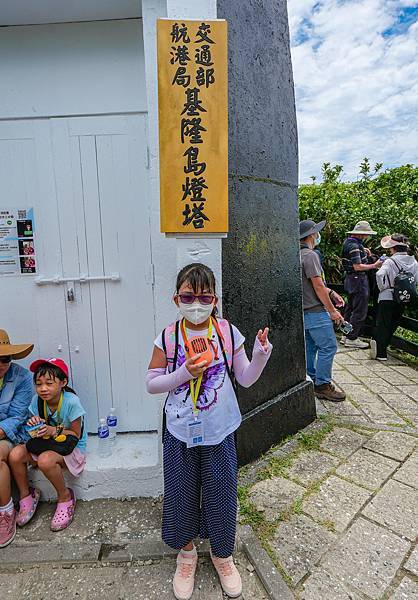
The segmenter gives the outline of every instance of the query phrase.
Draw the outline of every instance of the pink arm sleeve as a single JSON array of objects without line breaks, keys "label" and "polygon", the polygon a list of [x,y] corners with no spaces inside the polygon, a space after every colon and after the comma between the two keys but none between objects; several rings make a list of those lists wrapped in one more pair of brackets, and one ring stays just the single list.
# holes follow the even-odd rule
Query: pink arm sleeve
[{"label": "pink arm sleeve", "polygon": [[180,368],[171,373],[167,373],[165,368],[148,369],[146,377],[146,388],[149,394],[167,393],[175,389],[193,378],[191,374],[184,363]]},{"label": "pink arm sleeve", "polygon": [[270,357],[273,348],[271,343],[267,352],[266,352],[257,338],[256,339],[254,345],[251,363],[248,359],[244,347],[234,355],[233,362],[234,372],[237,380],[240,385],[247,388],[254,384],[258,380]]}]

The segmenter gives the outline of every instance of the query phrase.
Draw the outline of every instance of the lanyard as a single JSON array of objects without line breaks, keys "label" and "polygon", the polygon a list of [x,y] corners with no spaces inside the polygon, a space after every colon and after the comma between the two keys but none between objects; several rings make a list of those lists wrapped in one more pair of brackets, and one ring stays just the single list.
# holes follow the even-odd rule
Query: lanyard
[{"label": "lanyard", "polygon": [[[57,416],[57,422],[59,426],[60,424],[60,411],[62,406],[63,396],[63,392],[61,392],[60,397],[60,399],[56,410]],[[46,401],[44,399],[44,413],[46,422],[49,424],[48,413],[47,411],[48,409]],[[52,415],[53,414],[49,415],[52,416]]]},{"label": "lanyard", "polygon": [[[199,395],[201,387],[203,375],[202,373],[196,380],[194,379],[190,380],[189,384],[190,388],[190,393],[194,407],[193,412],[196,419],[200,409],[197,408],[197,402]],[[186,332],[184,318],[181,323],[181,329],[185,347],[187,356],[189,357],[187,336]],[[212,337],[213,325],[212,316],[210,318],[207,337],[210,343]]]}]

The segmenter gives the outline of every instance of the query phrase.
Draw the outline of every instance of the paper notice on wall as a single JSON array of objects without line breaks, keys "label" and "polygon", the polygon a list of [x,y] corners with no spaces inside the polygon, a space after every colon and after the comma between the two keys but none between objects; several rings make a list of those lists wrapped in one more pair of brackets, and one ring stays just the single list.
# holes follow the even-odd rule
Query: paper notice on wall
[{"label": "paper notice on wall", "polygon": [[0,208],[0,275],[12,275],[35,274],[37,268],[34,235],[35,237],[35,222],[32,208],[27,209],[23,208]]}]

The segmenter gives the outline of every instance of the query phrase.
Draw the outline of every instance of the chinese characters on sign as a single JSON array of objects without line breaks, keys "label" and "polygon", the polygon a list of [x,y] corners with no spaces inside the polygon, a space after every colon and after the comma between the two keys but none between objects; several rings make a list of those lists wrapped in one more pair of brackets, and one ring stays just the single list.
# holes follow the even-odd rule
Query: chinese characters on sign
[{"label": "chinese characters on sign", "polygon": [[32,274],[36,274],[36,261],[34,239],[34,226],[33,209],[4,208],[0,208],[0,275],[11,275]]},{"label": "chinese characters on sign", "polygon": [[227,93],[227,22],[222,20],[190,21],[160,19],[157,26],[158,40],[159,117],[160,159],[161,231],[167,233],[226,233],[228,229],[228,116]]}]

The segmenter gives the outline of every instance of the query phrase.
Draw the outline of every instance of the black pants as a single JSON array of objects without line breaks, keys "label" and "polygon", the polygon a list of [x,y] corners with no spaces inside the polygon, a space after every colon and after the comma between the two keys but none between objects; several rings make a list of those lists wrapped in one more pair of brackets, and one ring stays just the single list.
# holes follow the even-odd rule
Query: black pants
[{"label": "black pants", "polygon": [[375,329],[373,337],[377,344],[377,357],[382,358],[387,358],[387,348],[390,343],[390,341],[398,326],[404,310],[403,306],[391,300],[384,300],[379,302]]},{"label": "black pants", "polygon": [[344,288],[348,295],[348,301],[345,309],[344,316],[346,321],[350,322],[353,327],[353,331],[346,337],[352,340],[357,339],[360,334],[361,329],[366,319],[368,310],[369,288],[368,279],[366,273],[358,273],[354,272],[346,276],[344,284]]}]

